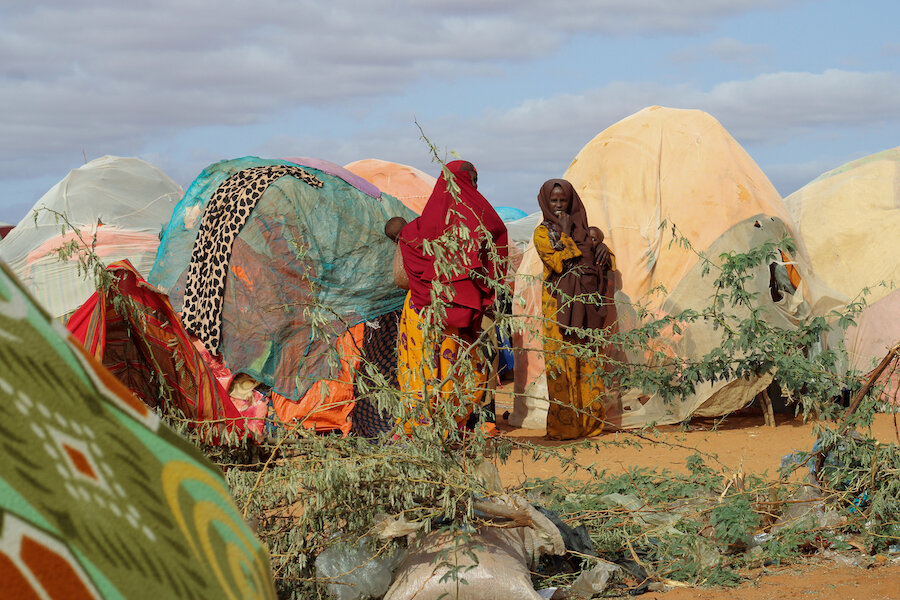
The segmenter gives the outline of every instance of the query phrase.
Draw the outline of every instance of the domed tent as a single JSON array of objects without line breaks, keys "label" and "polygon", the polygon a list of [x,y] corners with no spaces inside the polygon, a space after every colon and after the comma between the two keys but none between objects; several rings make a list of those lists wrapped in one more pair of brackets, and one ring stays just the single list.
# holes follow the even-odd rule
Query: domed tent
[{"label": "domed tent", "polygon": [[349,171],[363,178],[376,186],[381,191],[398,199],[408,208],[418,215],[420,215],[430,195],[437,180],[423,171],[407,165],[376,159],[365,159],[349,163],[344,167]]},{"label": "domed tent", "polygon": [[543,217],[541,212],[537,212],[506,223],[508,234],[510,238],[523,253],[531,242],[535,228],[542,222]]},{"label": "domed tent", "polygon": [[[384,224],[392,215],[412,219],[414,214],[393,197],[381,193],[377,198],[325,170],[282,160],[247,157],[219,162],[208,167],[196,178],[175,210],[161,242],[157,259],[148,281],[168,294],[175,311],[183,311],[186,329],[200,338],[210,352],[221,356],[231,371],[245,373],[291,401],[299,401],[317,381],[339,379],[340,359],[331,352],[352,327],[401,307],[405,293],[393,284],[391,261],[395,246],[383,235]],[[221,303],[212,317],[196,310],[193,322],[185,307],[191,271],[198,275],[195,286],[212,277]],[[201,257],[207,243],[226,247],[221,234],[227,231],[233,238],[218,276]],[[215,300],[212,296],[197,296],[198,303]],[[215,334],[206,325],[220,325]]]},{"label": "domed tent", "polygon": [[[708,306],[713,278],[701,278],[702,266],[694,252],[674,242],[670,226],[674,224],[697,251],[705,251],[713,259],[728,251],[746,251],[768,240],[779,240],[790,232],[789,217],[776,190],[752,159],[713,117],[700,111],[650,107],[620,121],[596,136],[579,152],[563,176],[573,184],[584,203],[590,224],[602,229],[617,262],[616,326],[627,330],[636,323],[631,304],[640,301],[657,316]],[[751,381],[725,381],[698,386],[695,393],[669,405],[657,396],[647,398],[633,390],[607,397],[607,420],[617,427],[636,427],[652,422],[675,423],[692,414],[711,416],[725,414],[746,404],[772,380],[766,377]],[[546,386],[539,340],[526,335],[514,343],[522,349],[516,357],[516,403],[511,423],[542,428],[546,413]],[[798,317],[809,312],[808,268],[801,258],[785,259],[794,273],[795,289],[783,289],[783,299],[776,303],[769,299],[769,267],[762,267],[753,282],[762,299],[770,302],[769,319],[787,327]],[[532,245],[528,249],[517,274],[516,294],[526,302],[515,307],[522,315],[540,315],[542,265]],[[668,353],[684,357],[701,356],[715,346],[717,337],[703,322],[688,326],[682,335],[668,335],[663,341]],[[629,362],[644,362],[643,356],[628,356]],[[660,285],[668,293],[649,295]]]},{"label": "domed tent", "polygon": [[[61,317],[78,308],[95,290],[91,275],[80,272],[78,256],[60,262],[57,249],[73,243],[79,247],[89,246],[106,264],[127,258],[141,274],[147,276],[154,262],[162,228],[167,224],[175,205],[182,195],[181,188],[158,168],[140,159],[104,156],[73,170],[34,204],[34,210],[39,210],[36,223],[31,211],[0,243],[0,259],[6,261],[26,287],[54,317]],[[62,222],[55,213],[63,215],[80,231],[80,235],[71,230],[61,235]]]},{"label": "domed tent", "polygon": [[498,215],[505,223],[515,222],[516,221],[528,217],[528,215],[524,210],[514,207],[501,206],[495,208]]},{"label": "domed tent", "polygon": [[849,328],[845,338],[851,366],[866,373],[900,340],[900,292],[879,285],[882,281],[900,287],[900,161],[900,146],[856,160],[823,174],[786,198],[785,203],[792,216],[798,234],[804,241],[814,271],[826,284],[849,298],[857,298],[865,287],[871,288],[865,299],[868,305],[858,317],[856,327]]},{"label": "domed tent", "polygon": [[3,598],[148,598],[185,599],[202,598],[276,598],[268,554],[241,517],[220,470],[194,446],[169,429],[157,415],[139,401],[31,300],[5,266],[0,262],[0,420],[0,593]]}]

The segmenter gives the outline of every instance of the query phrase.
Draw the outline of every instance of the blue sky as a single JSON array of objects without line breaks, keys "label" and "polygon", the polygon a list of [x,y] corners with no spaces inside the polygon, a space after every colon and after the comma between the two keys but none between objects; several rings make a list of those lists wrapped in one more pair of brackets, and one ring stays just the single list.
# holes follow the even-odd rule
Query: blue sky
[{"label": "blue sky", "polygon": [[210,162],[240,156],[317,156],[340,164],[371,157],[406,163],[437,174],[414,120],[441,149],[454,150],[477,165],[481,191],[494,203],[534,211],[540,182],[560,175],[585,143],[613,123],[651,104],[706,110],[735,136],[785,196],[830,168],[900,144],[900,3],[892,1],[726,0],[372,0],[317,2],[298,0],[147,0],[137,3],[106,0],[0,1],[0,221],[17,222],[46,190],[85,160],[108,154],[138,156],[159,166],[184,187]]}]

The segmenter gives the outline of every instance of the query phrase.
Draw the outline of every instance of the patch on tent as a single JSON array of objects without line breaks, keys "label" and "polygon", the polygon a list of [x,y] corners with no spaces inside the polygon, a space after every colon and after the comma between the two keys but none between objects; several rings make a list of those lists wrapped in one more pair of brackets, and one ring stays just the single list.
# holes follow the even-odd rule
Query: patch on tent
[{"label": "patch on tent", "polygon": [[324,159],[309,157],[289,157],[284,160],[300,165],[316,169],[338,178],[376,200],[381,201],[381,190],[375,185],[359,175],[341,166]]},{"label": "patch on tent", "polygon": [[224,181],[213,194],[201,222],[199,233],[194,243],[185,290],[182,317],[185,328],[196,335],[213,354],[217,354],[221,336],[221,311],[226,278],[234,241],[264,192],[274,182],[284,176],[291,176],[316,188],[324,187],[323,181],[302,168],[284,165],[271,165],[250,168],[239,171]]}]

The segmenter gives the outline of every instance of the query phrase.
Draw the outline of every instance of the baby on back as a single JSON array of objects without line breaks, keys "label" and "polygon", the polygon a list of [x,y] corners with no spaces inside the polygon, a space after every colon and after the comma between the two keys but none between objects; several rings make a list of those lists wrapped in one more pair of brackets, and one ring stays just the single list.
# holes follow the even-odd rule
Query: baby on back
[{"label": "baby on back", "polygon": [[591,226],[588,231],[594,253],[594,263],[598,268],[602,277],[606,271],[615,270],[614,259],[609,247],[603,241],[605,236],[599,228]]},{"label": "baby on back", "polygon": [[608,313],[608,307],[611,302],[612,290],[608,289],[611,281],[610,272],[616,268],[614,255],[603,241],[605,236],[602,231],[596,227],[589,227],[588,231],[592,246],[594,256],[593,263],[597,267],[598,283],[598,292],[604,297],[597,308],[604,319]]},{"label": "baby on back", "polygon": [[389,219],[384,226],[384,233],[389,239],[395,243],[398,242],[400,231],[407,225],[407,221],[402,217],[397,216]]}]

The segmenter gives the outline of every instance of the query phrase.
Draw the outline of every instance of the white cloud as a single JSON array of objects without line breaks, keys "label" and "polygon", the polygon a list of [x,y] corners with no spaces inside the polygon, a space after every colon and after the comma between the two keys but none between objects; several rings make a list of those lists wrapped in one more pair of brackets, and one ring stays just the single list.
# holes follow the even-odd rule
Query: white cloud
[{"label": "white cloud", "polygon": [[[825,131],[868,127],[885,123],[900,123],[900,106],[893,100],[900,95],[900,75],[884,73],[860,73],[841,71],[826,71],[822,73],[773,73],[747,80],[722,83],[703,91],[689,86],[618,82],[579,94],[566,94],[531,99],[505,111],[490,109],[475,117],[451,115],[420,121],[427,135],[442,148],[458,151],[488,172],[514,175],[497,177],[508,182],[527,172],[539,177],[561,174],[579,149],[604,128],[641,109],[654,104],[685,108],[699,108],[715,116],[743,145],[772,146],[804,135],[816,137]],[[430,171],[429,155],[411,118],[397,118],[376,128],[361,130],[348,137],[321,137],[283,134],[249,150],[264,156],[314,155],[343,163],[369,156],[411,164]],[[192,172],[198,172],[205,164],[196,163]],[[220,157],[202,155],[211,160]]]},{"label": "white cloud", "polygon": [[735,81],[718,84],[707,93],[699,93],[694,99],[696,106],[712,113],[738,137],[746,141],[780,141],[800,131],[817,128],[870,126],[900,120],[900,74],[894,73],[867,73],[838,70],[827,70],[820,74],[789,72],[765,74],[746,81]]},{"label": "white cloud", "polygon": [[43,157],[46,161],[58,153],[79,152],[85,146],[137,145],[189,127],[254,123],[264,120],[274,111],[396,94],[423,76],[461,78],[504,61],[526,60],[549,54],[575,32],[615,34],[658,32],[688,33],[709,28],[719,19],[750,11],[776,7],[776,0],[624,0],[565,0],[549,4],[539,1],[368,0],[326,3],[309,0],[262,0],[254,3],[205,0],[151,0],[139,3],[106,0],[56,1],[4,7],[0,42],[0,175],[7,177]]},{"label": "white cloud", "polygon": [[900,121],[900,73],[868,73],[828,70],[822,73],[781,73],[765,74],[748,80],[719,83],[706,92],[688,86],[639,83],[615,83],[580,94],[563,94],[547,98],[529,100],[505,112],[487,112],[464,129],[483,133],[470,143],[475,147],[491,140],[499,140],[513,152],[532,153],[535,144],[547,147],[565,146],[571,149],[582,137],[586,141],[614,122],[647,106],[658,105],[705,110],[718,119],[736,137],[744,142],[781,142],[800,132],[823,128],[860,127]]},{"label": "white cloud", "polygon": [[[197,0],[148,0],[139,4],[106,0],[54,0],[0,7],[0,179],[11,181],[61,175],[81,162],[83,148],[89,158],[109,152],[139,154],[180,134],[205,127],[268,125],[302,107],[346,106],[348,111],[364,111],[381,98],[399,95],[427,79],[455,82],[501,69],[504,65],[549,56],[574,35],[690,34],[714,29],[721,20],[752,11],[779,9],[785,2],[770,0],[561,0],[550,3],[538,0],[366,0],[328,3],[309,0],[263,0],[256,2]],[[583,92],[531,98],[509,109],[487,106],[478,116],[445,115],[422,122],[428,134],[443,146],[456,149],[480,166],[482,187],[506,204],[530,205],[542,180],[562,173],[575,153],[599,131],[641,108],[654,104],[707,110],[744,144],[774,144],[835,128],[863,128],[900,122],[900,74],[831,70],[819,73],[775,72],[700,89],[692,85],[621,81]],[[404,162],[434,172],[412,120],[404,115],[345,137],[281,136],[247,150],[266,155],[312,154],[340,162],[371,156]],[[731,65],[757,66],[751,59],[768,57],[768,47],[723,37],[689,50],[682,59],[709,57]],[[212,143],[197,139],[192,156],[175,161],[164,152],[154,159],[183,184],[218,156]],[[814,170],[779,164],[784,180]],[[883,46],[884,54],[897,53],[896,43]]]},{"label": "white cloud", "polygon": [[707,44],[699,46],[693,46],[685,48],[672,55],[671,60],[676,63],[694,63],[714,59],[725,63],[738,64],[746,66],[755,66],[764,58],[771,56],[772,52],[771,48],[762,44],[748,44],[732,38],[718,38]]},{"label": "white cloud", "polygon": [[[771,73],[747,80],[722,83],[704,91],[682,85],[616,83],[580,94],[566,94],[528,100],[506,111],[489,110],[474,118],[446,117],[422,123],[431,139],[473,161],[482,173],[480,179],[488,197],[509,205],[531,206],[538,186],[546,178],[561,175],[577,152],[600,131],[642,108],[656,104],[705,110],[718,119],[741,144],[760,148],[789,142],[801,148],[804,137],[811,145],[826,132],[849,131],[887,124],[900,129],[900,75],[889,73],[861,73],[831,70],[820,73]],[[367,156],[409,163],[430,172],[435,170],[428,163],[427,150],[411,122],[406,126],[363,132],[349,139],[335,140],[285,137],[269,141],[264,148],[269,156],[302,151],[313,147],[332,160],[346,162]],[[824,171],[844,162],[845,150],[832,159],[820,158],[812,162],[800,156],[795,164],[779,163],[771,167],[770,178],[782,192],[789,193]]]}]

